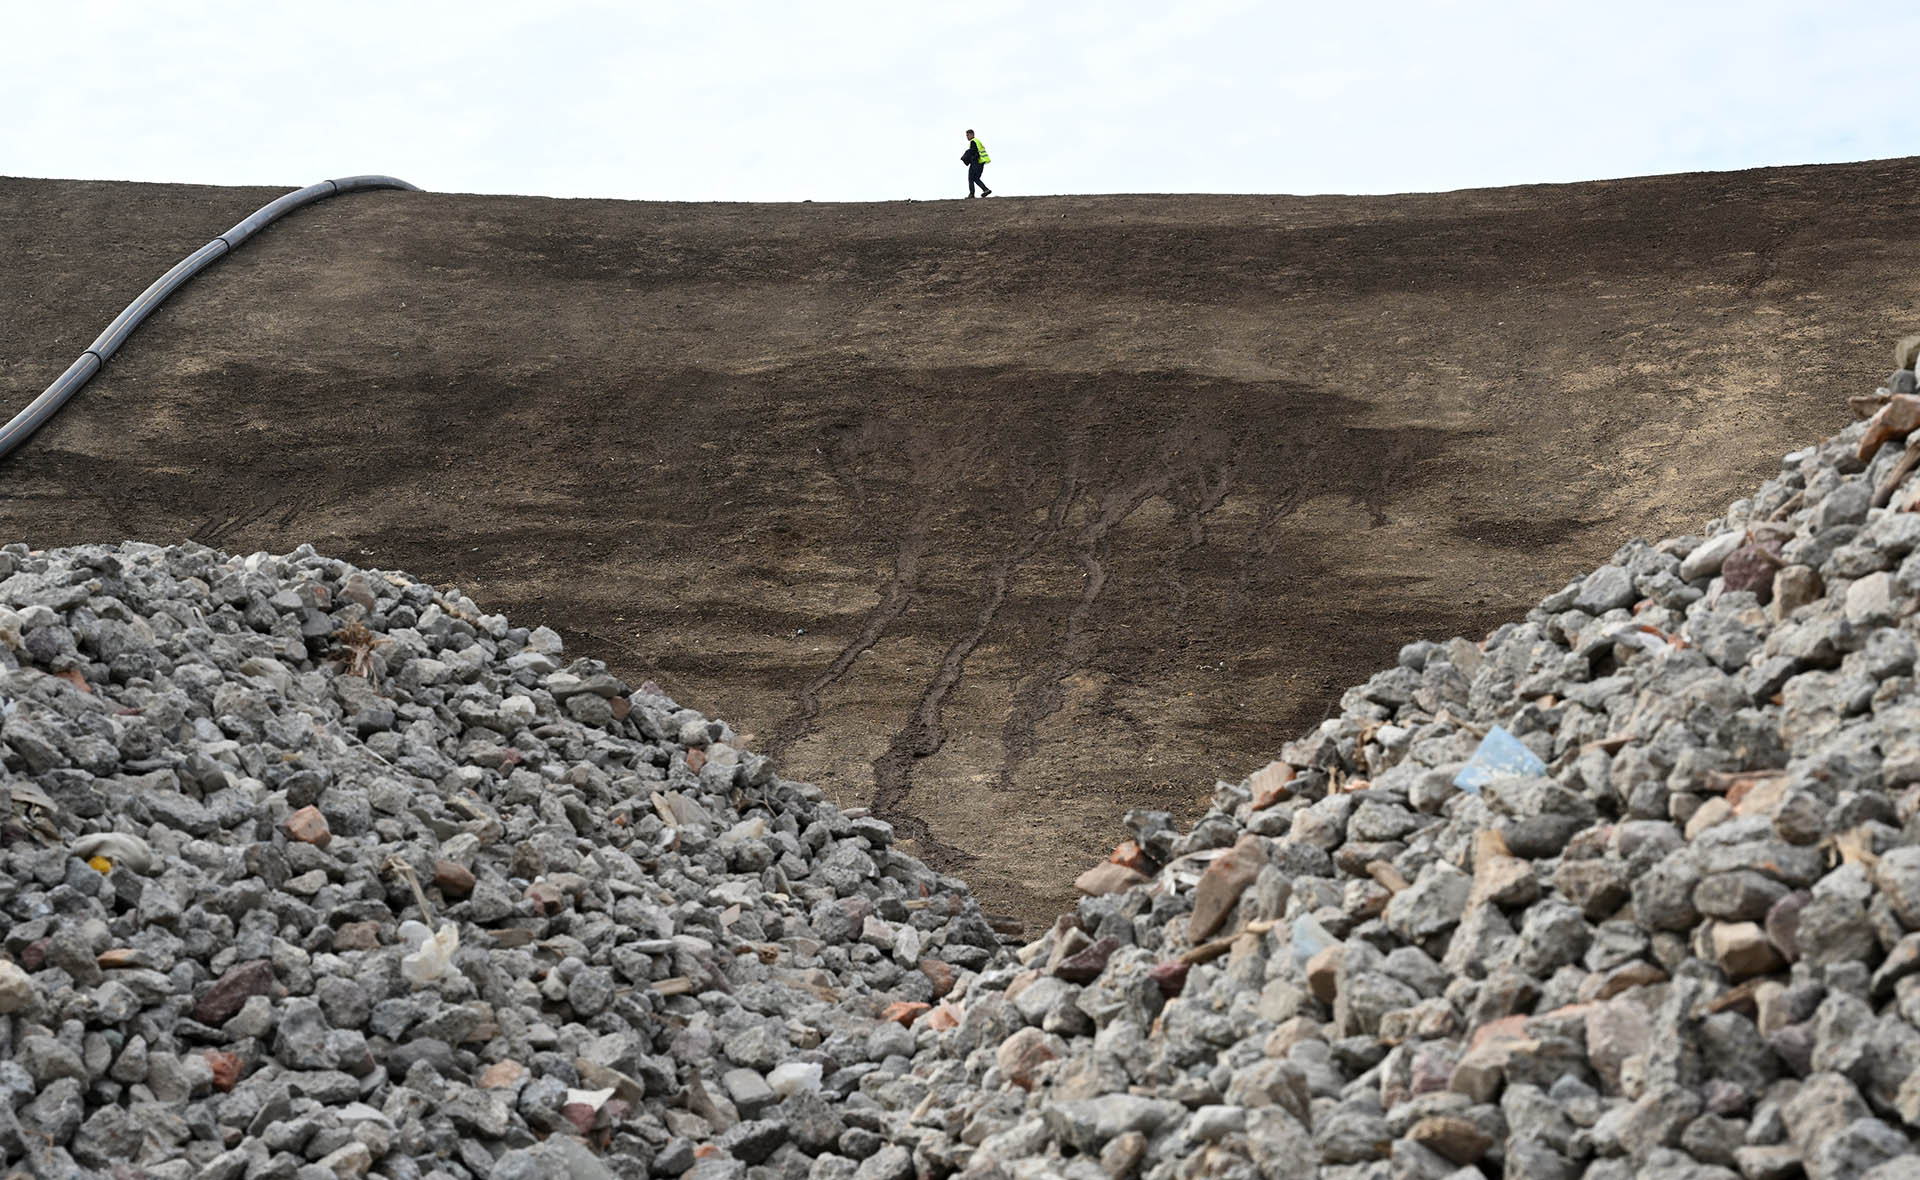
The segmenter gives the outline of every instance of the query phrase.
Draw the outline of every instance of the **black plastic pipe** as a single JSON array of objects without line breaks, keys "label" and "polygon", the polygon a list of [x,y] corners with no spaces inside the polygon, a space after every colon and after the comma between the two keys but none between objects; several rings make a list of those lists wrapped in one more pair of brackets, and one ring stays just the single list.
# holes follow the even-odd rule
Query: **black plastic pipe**
[{"label": "black plastic pipe", "polygon": [[346,192],[376,189],[419,191],[413,184],[388,176],[366,175],[323,181],[287,194],[267,204],[172,267],[121,312],[69,368],[38,397],[0,429],[0,458],[4,458],[50,419],[91,379],[137,328],[169,296],[192,277],[278,219],[306,205]]}]

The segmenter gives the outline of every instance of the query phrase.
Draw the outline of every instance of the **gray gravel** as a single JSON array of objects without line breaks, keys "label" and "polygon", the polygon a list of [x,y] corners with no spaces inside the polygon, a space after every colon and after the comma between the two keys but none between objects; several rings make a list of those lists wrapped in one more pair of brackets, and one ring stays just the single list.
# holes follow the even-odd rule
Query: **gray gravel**
[{"label": "gray gravel", "polygon": [[[1162,812],[1129,813],[1119,869],[1083,876],[1089,896],[1032,944],[1003,947],[963,887],[902,853],[884,822],[836,808],[740,746],[729,727],[566,653],[553,631],[516,627],[457,593],[314,555],[230,557],[191,545],[0,551],[0,746],[11,803],[0,836],[0,1160],[26,1175],[116,1177],[612,1177],[1096,1180],[1268,1177],[1907,1177],[1920,1172],[1920,531],[1900,439],[1865,421],[1785,459],[1781,472],[1696,535],[1630,544],[1483,641],[1416,642],[1265,769],[1214,788],[1211,811],[1183,833]],[[1495,726],[1533,757],[1470,790],[1455,781]]]},{"label": "gray gravel", "polygon": [[1006,953],[963,887],[895,849],[889,825],[836,807],[737,745],[730,727],[567,655],[552,630],[515,627],[456,593],[314,555],[229,557],[204,548],[127,544],[39,553],[17,544],[0,551],[0,744],[8,806],[0,833],[0,1160],[31,1175],[137,1177],[577,1177],[726,1172],[715,1161],[800,1176],[855,1129],[876,1138],[886,1127],[873,1091],[905,1086],[916,1033],[880,1019],[889,1004],[959,991]]}]

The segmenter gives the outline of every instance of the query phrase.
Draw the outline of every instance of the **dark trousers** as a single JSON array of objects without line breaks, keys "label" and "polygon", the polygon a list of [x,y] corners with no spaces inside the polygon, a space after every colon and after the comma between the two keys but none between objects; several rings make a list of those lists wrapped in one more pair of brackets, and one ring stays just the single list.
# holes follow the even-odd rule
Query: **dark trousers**
[{"label": "dark trousers", "polygon": [[972,196],[976,186],[984,193],[990,193],[982,178],[984,164],[976,163],[969,166],[968,172],[969,190],[969,196]]}]

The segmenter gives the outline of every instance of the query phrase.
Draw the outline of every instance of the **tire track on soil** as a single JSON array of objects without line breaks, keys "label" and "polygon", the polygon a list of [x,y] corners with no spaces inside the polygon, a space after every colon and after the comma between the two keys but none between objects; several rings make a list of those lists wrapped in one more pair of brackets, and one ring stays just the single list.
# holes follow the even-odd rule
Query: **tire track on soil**
[{"label": "tire track on soil", "polygon": [[798,691],[793,709],[778,723],[767,750],[776,761],[783,760],[788,747],[809,733],[818,714],[820,694],[839,681],[865,652],[872,648],[907,608],[917,590],[920,561],[927,551],[933,506],[925,503],[915,513],[897,541],[893,575],[879,603],[869,611],[858,633],[825,669]]},{"label": "tire track on soil", "polygon": [[872,813],[894,824],[902,835],[915,841],[924,860],[945,872],[973,860],[973,855],[937,839],[924,819],[903,809],[911,788],[914,762],[937,753],[946,740],[940,717],[945,700],[963,676],[966,661],[991,628],[1020,569],[1065,527],[1078,484],[1072,471],[1064,479],[1045,522],[1035,527],[998,565],[989,584],[989,592],[971,627],[950,645],[906,724],[896,732],[885,752],[874,762]]},{"label": "tire track on soil", "polygon": [[796,692],[792,708],[776,727],[769,743],[769,755],[780,761],[793,744],[810,734],[820,711],[820,695],[852,671],[858,659],[877,644],[911,604],[918,590],[920,565],[930,546],[932,526],[938,507],[956,499],[952,482],[957,472],[969,470],[981,444],[976,438],[955,443],[912,429],[904,431],[889,423],[870,423],[858,430],[849,423],[834,423],[827,446],[815,450],[825,458],[830,473],[851,498],[857,515],[863,515],[867,501],[866,486],[860,475],[863,463],[873,463],[890,450],[899,451],[907,473],[905,487],[918,494],[918,506],[896,539],[894,570],[879,602],[869,612],[856,635],[824,670]]},{"label": "tire track on soil", "polygon": [[1110,555],[1110,534],[1153,496],[1164,493],[1175,481],[1175,476],[1164,472],[1100,494],[1098,512],[1076,535],[1074,556],[1083,573],[1082,590],[1069,616],[1057,649],[1058,654],[1046,671],[1023,678],[1016,687],[1013,706],[1003,727],[1004,756],[997,783],[1001,790],[1012,790],[1015,771],[1037,746],[1037,727],[1059,711],[1065,704],[1064,680],[1090,661],[1085,625],[1109,579],[1104,558]]},{"label": "tire track on soil", "polygon": [[1160,573],[1176,614],[1184,616],[1191,594],[1187,581],[1181,577],[1180,566],[1189,554],[1205,546],[1208,540],[1207,517],[1221,506],[1234,485],[1239,463],[1237,456],[1210,470],[1201,466],[1192,475],[1193,491],[1188,494],[1183,481],[1176,482],[1169,498],[1184,515],[1188,526],[1186,541],[1164,557]]}]

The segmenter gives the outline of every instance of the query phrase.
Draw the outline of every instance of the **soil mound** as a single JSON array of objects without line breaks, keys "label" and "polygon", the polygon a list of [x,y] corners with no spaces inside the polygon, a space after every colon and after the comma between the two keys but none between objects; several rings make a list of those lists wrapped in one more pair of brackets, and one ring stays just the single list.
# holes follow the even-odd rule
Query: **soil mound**
[{"label": "soil mound", "polygon": [[[1070,900],[1069,874],[1130,806],[1196,815],[1215,772],[1256,767],[1413,634],[1479,634],[1609,553],[1619,537],[1678,532],[1802,441],[1835,430],[1857,375],[1881,363],[1883,326],[1910,311],[1910,262],[1920,248],[1920,162],[1890,162],[1396,197],[1092,197],[862,205],[685,205],[408,194],[357,195],[296,214],[188,287],[58,421],[7,466],[0,535],[47,546],[141,538],[285,553],[299,544],[461,587],[519,618],[542,619],[628,680],[727,704],[745,741],[848,807],[873,807],[920,857],[970,878],[993,909],[1043,925]],[[0,179],[10,278],[0,289],[0,402],[23,405],[154,275],[278,191]]]}]

